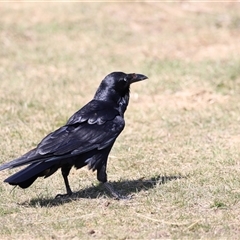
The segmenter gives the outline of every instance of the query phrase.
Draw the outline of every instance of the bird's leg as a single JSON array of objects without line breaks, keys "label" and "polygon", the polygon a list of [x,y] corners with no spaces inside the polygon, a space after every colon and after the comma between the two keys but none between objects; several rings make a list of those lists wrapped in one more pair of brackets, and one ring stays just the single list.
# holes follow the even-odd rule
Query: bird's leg
[{"label": "bird's leg", "polygon": [[106,165],[103,165],[100,170],[99,168],[97,171],[97,179],[101,182],[102,182],[105,187],[111,194],[114,198],[118,200],[123,199],[129,199],[129,197],[124,196],[120,195],[117,191],[114,190],[113,186],[109,183],[107,182]]},{"label": "bird's leg", "polygon": [[58,198],[70,196],[72,195],[72,191],[69,184],[68,177],[70,171],[72,166],[63,166],[61,169],[62,174],[64,181],[67,193],[65,194],[57,194],[55,198]]}]

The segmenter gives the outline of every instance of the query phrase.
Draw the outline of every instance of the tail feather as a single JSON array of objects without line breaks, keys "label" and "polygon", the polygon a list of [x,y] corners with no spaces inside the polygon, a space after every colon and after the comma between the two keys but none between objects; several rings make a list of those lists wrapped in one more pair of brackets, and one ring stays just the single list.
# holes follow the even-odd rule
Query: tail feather
[{"label": "tail feather", "polygon": [[38,177],[48,175],[49,172],[53,166],[56,168],[53,163],[54,162],[42,162],[38,163],[34,163],[16,173],[12,175],[3,181],[8,183],[11,185],[17,185],[21,187],[22,188],[26,188],[30,186]]},{"label": "tail feather", "polygon": [[33,177],[25,181],[21,182],[17,184],[10,182],[8,183],[11,185],[17,185],[22,188],[24,189],[30,187],[28,186],[32,185],[32,183],[39,177],[37,176],[33,176]]},{"label": "tail feather", "polygon": [[[68,159],[72,157],[71,153],[67,154],[63,156],[56,156],[52,154],[41,155],[38,153],[36,148],[31,150],[22,156],[18,158],[4,164],[0,165],[0,171],[4,170],[8,168],[10,169],[18,167],[25,165],[31,164],[30,166],[33,164],[45,163],[46,164],[48,162],[61,161],[64,159]],[[50,164],[53,165],[53,164],[54,163]]]},{"label": "tail feather", "polygon": [[1,165],[0,167],[0,171],[5,170],[3,169],[18,167],[24,165],[29,164],[32,159],[36,158],[36,149],[33,149],[31,150],[22,156],[18,158],[6,163]]}]

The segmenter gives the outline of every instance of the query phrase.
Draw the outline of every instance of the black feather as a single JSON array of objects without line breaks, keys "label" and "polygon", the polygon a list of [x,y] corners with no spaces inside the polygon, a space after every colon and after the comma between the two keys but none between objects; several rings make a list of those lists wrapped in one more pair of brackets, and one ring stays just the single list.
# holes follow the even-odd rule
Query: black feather
[{"label": "black feather", "polygon": [[127,74],[120,72],[113,72],[104,78],[99,87],[92,101],[91,101],[70,117],[66,124],[48,135],[33,149],[22,156],[10,162],[0,166],[0,171],[9,168],[13,168],[25,165],[30,165],[4,180],[12,185],[17,185],[23,188],[29,187],[39,176],[47,177],[53,174],[59,168],[61,168],[68,194],[72,194],[67,177],[72,166],[79,168],[88,165],[89,169],[97,170],[98,181],[107,182],[106,168],[108,155],[116,139],[123,129],[125,124],[124,117],[124,113],[127,107],[129,100],[129,93],[130,83],[148,78],[143,75],[137,74]]}]

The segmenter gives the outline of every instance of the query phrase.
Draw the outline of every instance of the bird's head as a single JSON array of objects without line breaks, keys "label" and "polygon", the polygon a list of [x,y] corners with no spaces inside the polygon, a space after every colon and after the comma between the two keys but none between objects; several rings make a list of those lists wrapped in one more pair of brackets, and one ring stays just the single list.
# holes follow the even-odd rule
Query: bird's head
[{"label": "bird's head", "polygon": [[129,93],[129,89],[131,84],[133,83],[147,79],[147,77],[146,76],[141,74],[131,73],[127,74],[122,72],[113,72],[109,74],[102,80],[102,81],[95,96],[97,95],[102,96],[106,93],[110,91],[111,92],[115,92],[115,94],[117,94],[124,95]]},{"label": "bird's head", "polygon": [[147,78],[145,75],[132,73],[128,74],[121,72],[113,72],[111,73],[105,77],[103,81],[109,86],[110,86],[118,92],[123,92],[127,90],[129,90],[130,85],[133,83],[147,79]]}]

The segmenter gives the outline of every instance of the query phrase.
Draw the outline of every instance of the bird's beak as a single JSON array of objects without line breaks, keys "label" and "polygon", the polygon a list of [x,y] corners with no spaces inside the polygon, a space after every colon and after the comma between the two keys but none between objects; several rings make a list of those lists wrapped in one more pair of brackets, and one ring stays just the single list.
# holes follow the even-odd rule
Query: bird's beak
[{"label": "bird's beak", "polygon": [[141,81],[149,78],[147,77],[146,76],[142,74],[138,74],[132,73],[133,74],[128,74],[130,78],[130,84],[134,83],[135,82]]}]

